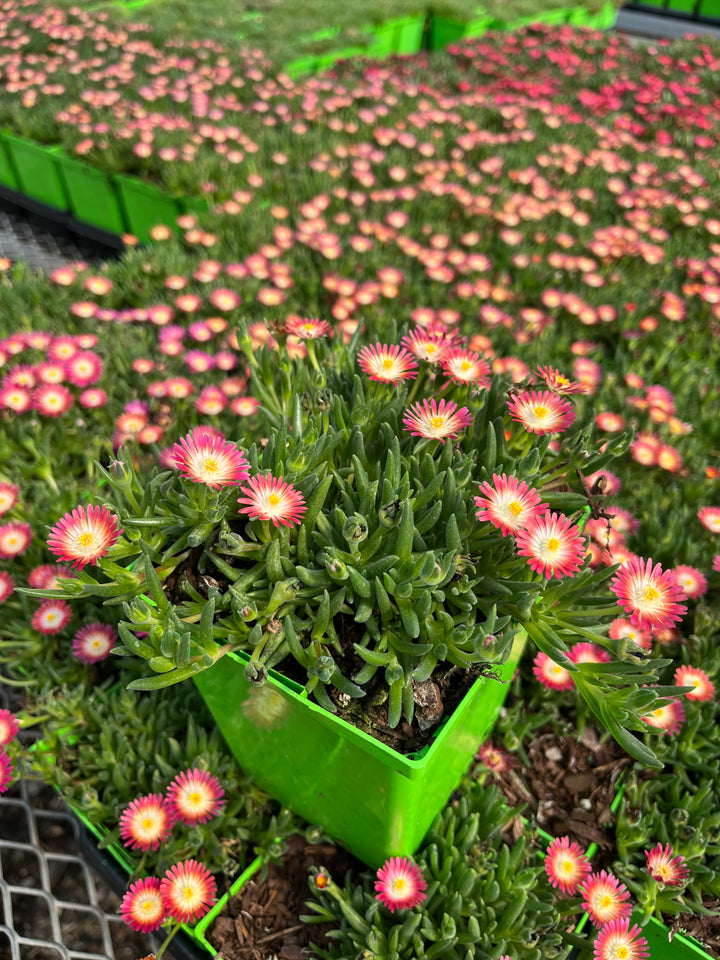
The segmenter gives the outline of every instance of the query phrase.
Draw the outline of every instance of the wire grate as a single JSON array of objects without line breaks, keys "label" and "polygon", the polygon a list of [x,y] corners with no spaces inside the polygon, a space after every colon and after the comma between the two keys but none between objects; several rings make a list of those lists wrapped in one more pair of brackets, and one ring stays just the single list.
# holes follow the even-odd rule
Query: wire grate
[{"label": "wire grate", "polygon": [[33,269],[40,269],[49,272],[70,262],[83,261],[92,263],[116,257],[119,250],[71,232],[62,225],[20,208],[0,196],[0,256],[15,262],[22,261]]},{"label": "wire grate", "polygon": [[[120,899],[85,861],[81,852],[80,825],[53,788],[35,781],[21,780],[13,784],[0,798],[0,960],[133,960],[144,957],[160,945],[155,938],[134,933],[119,917]],[[19,706],[14,691],[0,683],[0,707],[16,711]],[[28,740],[27,731],[20,736]]]}]

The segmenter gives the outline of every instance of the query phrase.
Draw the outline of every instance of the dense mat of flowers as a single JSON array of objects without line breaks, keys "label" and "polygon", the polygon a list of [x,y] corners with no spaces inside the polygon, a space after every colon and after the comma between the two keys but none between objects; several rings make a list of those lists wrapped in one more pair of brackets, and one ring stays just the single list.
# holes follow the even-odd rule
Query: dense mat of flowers
[{"label": "dense mat of flowers", "polygon": [[[69,678],[112,669],[94,656],[83,633],[96,610],[28,598],[15,587],[52,587],[54,577],[74,575],[46,550],[47,532],[100,477],[92,461],[109,464],[124,444],[140,464],[171,461],[170,450],[194,427],[208,424],[244,447],[255,429],[259,399],[248,390],[248,365],[236,335],[237,320],[247,320],[254,347],[285,339],[288,350],[303,358],[314,334],[348,341],[358,329],[365,346],[417,329],[464,338],[469,361],[508,377],[508,389],[546,389],[540,366],[581,387],[572,400],[600,439],[633,430],[633,439],[615,471],[583,477],[594,515],[585,529],[594,566],[628,563],[616,576],[617,596],[628,596],[643,573],[646,603],[666,589],[676,615],[661,622],[619,614],[609,634],[619,652],[636,658],[653,651],[671,659],[664,684],[692,688],[647,717],[647,738],[671,760],[692,767],[684,732],[713,728],[717,658],[697,640],[715,635],[704,610],[716,604],[720,570],[720,400],[715,342],[720,326],[718,46],[704,40],[635,50],[619,37],[563,29],[534,29],[467,42],[433,59],[351,64],[302,83],[271,74],[261,51],[247,51],[239,62],[216,42],[183,41],[160,48],[140,25],[112,25],[109,14],[5,4],[0,64],[6,94],[0,108],[4,122],[113,170],[136,172],[172,188],[208,196],[208,213],[181,217],[178,239],[159,224],[155,243],[99,270],[73,263],[47,278],[7,264],[0,285],[0,600],[4,615],[1,647],[10,673],[62,664]],[[540,662],[535,675],[551,688],[554,668]],[[556,677],[552,697],[573,685]],[[712,739],[702,749],[716,762]]]}]

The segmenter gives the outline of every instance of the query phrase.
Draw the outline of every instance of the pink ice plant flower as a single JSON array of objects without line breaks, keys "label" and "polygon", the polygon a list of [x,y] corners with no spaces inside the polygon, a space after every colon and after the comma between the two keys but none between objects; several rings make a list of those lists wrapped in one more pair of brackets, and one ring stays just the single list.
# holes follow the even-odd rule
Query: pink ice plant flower
[{"label": "pink ice plant flower", "polygon": [[663,571],[661,564],[654,564],[653,560],[636,557],[627,561],[615,574],[610,584],[610,589],[617,596],[619,605],[630,615],[630,620],[634,625],[650,629],[672,625],[680,621],[687,611],[686,605],[682,602],[685,598],[685,594],[673,570]]},{"label": "pink ice plant flower", "polygon": [[79,505],[63,517],[51,530],[47,541],[49,550],[57,556],[59,560],[71,562],[71,566],[81,569],[89,563],[93,563],[107,555],[108,551],[120,538],[122,531],[119,526],[118,517],[111,513],[105,506]]},{"label": "pink ice plant flower", "polygon": [[446,439],[457,439],[460,432],[470,426],[473,421],[473,416],[466,406],[459,408],[455,402],[442,399],[438,402],[433,398],[412,404],[407,410],[403,418],[404,427],[414,436],[418,436],[427,439],[435,439],[444,444]]},{"label": "pink ice plant flower", "polygon": [[214,489],[229,485],[241,484],[249,478],[249,462],[232,442],[228,441],[221,435],[205,431],[196,430],[190,433],[169,449],[168,456],[180,471],[182,476],[194,482],[203,484]]},{"label": "pink ice plant flower", "polygon": [[391,912],[403,909],[410,909],[422,903],[426,898],[427,884],[420,868],[407,857],[390,857],[377,872],[377,878],[375,883],[376,899],[381,901]]},{"label": "pink ice plant flower", "polygon": [[675,854],[672,846],[668,843],[663,847],[662,843],[658,843],[654,848],[645,851],[648,871],[657,882],[669,886],[680,886],[689,878],[690,872],[684,856]]},{"label": "pink ice plant flower", "polygon": [[587,856],[578,843],[565,836],[553,840],[547,849],[544,864],[546,873],[551,884],[559,889],[566,896],[572,896],[577,892],[582,882],[588,877],[592,868]]},{"label": "pink ice plant flower", "polygon": [[504,537],[518,532],[532,520],[544,514],[548,509],[548,505],[542,502],[540,494],[526,483],[513,476],[493,474],[492,483],[485,481],[479,484],[479,491],[482,495],[473,499],[477,508],[477,520],[489,522],[499,529]]}]

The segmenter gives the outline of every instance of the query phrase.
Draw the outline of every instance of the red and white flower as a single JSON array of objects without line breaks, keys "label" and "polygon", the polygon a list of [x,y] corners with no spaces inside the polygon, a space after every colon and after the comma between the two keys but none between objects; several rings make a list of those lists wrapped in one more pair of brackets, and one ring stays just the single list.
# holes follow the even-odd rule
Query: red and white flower
[{"label": "red and white flower", "polygon": [[628,613],[633,624],[650,629],[672,625],[681,620],[687,611],[687,607],[683,602],[685,595],[673,571],[663,571],[660,564],[653,565],[653,560],[634,557],[626,562],[615,574],[610,584],[610,589],[617,596],[619,605]]},{"label": "red and white flower", "polygon": [[160,845],[166,841],[170,834],[175,820],[171,806],[161,794],[150,794],[133,800],[121,813],[119,821],[119,830],[120,838],[127,847],[145,851],[158,849]]},{"label": "red and white flower", "polygon": [[5,793],[11,784],[14,774],[14,770],[12,762],[4,749],[0,748],[0,794]]},{"label": "red and white flower", "polygon": [[691,870],[687,867],[685,857],[681,855],[674,855],[673,847],[669,843],[664,846],[659,842],[654,848],[645,851],[647,863],[647,868],[653,878],[659,883],[669,886],[680,886],[689,878]]},{"label": "red and white flower", "polygon": [[43,384],[32,391],[32,404],[41,416],[57,417],[66,412],[72,407],[74,399],[70,390],[62,384]]},{"label": "red and white flower", "polygon": [[445,352],[440,362],[443,372],[448,379],[456,383],[463,384],[472,383],[476,388],[485,389],[490,385],[491,375],[491,368],[488,362],[478,354],[470,350],[450,346]]},{"label": "red and white flower", "polygon": [[674,677],[674,681],[677,686],[684,686],[695,688],[684,695],[688,698],[686,699],[697,701],[707,701],[713,698],[715,691],[714,685],[705,671],[699,668],[685,665],[681,665],[675,670]]},{"label": "red and white flower", "polygon": [[78,630],[72,642],[72,652],[78,659],[87,664],[97,663],[107,658],[117,642],[117,634],[111,625],[95,622],[86,625]]},{"label": "red and white flower", "polygon": [[578,382],[570,379],[551,366],[537,367],[537,375],[540,376],[550,390],[556,393],[568,395],[581,393],[585,393],[585,386]]},{"label": "red and white flower", "polygon": [[0,709],[0,747],[3,747],[16,737],[20,729],[18,720],[15,715],[6,709]]},{"label": "red and white flower", "polygon": [[486,481],[479,484],[479,492],[485,496],[474,497],[475,506],[479,508],[476,515],[479,521],[488,521],[500,530],[504,536],[517,533],[531,520],[540,516],[548,510],[547,504],[543,503],[539,493],[525,482],[513,476],[508,477],[504,473],[500,476],[493,474],[492,485]]},{"label": "red and white flower", "polygon": [[460,432],[472,424],[473,418],[467,407],[458,408],[456,403],[442,399],[438,403],[434,398],[413,404],[406,411],[403,420],[404,427],[413,435],[429,439],[436,439],[443,443],[448,439],[456,439]]},{"label": "red and white flower", "polygon": [[14,507],[18,500],[20,491],[19,487],[11,483],[5,482],[0,482],[0,516],[8,512]]},{"label": "red and white flower", "polygon": [[694,599],[704,595],[707,591],[708,587],[707,579],[701,571],[694,567],[682,564],[675,567],[674,570],[677,580],[685,595],[689,599]]},{"label": "red and white flower", "polygon": [[542,574],[548,579],[555,577],[573,576],[584,564],[586,552],[585,540],[581,535],[579,527],[564,515],[548,512],[541,516],[532,518],[523,529],[516,532],[516,541],[519,555],[527,557],[530,567],[536,572]]},{"label": "red and white flower", "polygon": [[396,382],[407,379],[414,379],[417,375],[417,360],[409,351],[397,345],[376,344],[364,347],[359,351],[357,356],[358,364],[371,380],[386,382]]},{"label": "red and white flower", "polygon": [[600,929],[594,944],[594,960],[649,960],[650,954],[647,940],[642,935],[642,929],[637,925],[630,926],[630,922],[627,917],[620,917],[606,924]]},{"label": "red and white flower", "polygon": [[17,522],[12,521],[0,526],[0,558],[9,559],[22,555],[29,548],[32,538],[32,531],[30,527],[27,523]]},{"label": "red and white flower", "polygon": [[328,337],[332,331],[330,324],[326,320],[304,318],[292,316],[287,318],[285,324],[285,329],[287,333],[304,340],[313,340]]},{"label": "red and white flower", "polygon": [[677,735],[685,720],[685,710],[680,700],[674,699],[663,706],[656,708],[649,714],[640,718],[650,726],[657,729],[671,736]]},{"label": "red and white flower", "polygon": [[72,609],[66,601],[49,599],[43,602],[33,615],[31,622],[32,628],[45,635],[55,634],[63,630],[69,622],[72,616]]},{"label": "red and white flower", "polygon": [[123,897],[120,908],[120,915],[123,921],[133,930],[139,933],[148,933],[158,930],[165,919],[166,911],[161,892],[161,881],[153,876],[139,880],[132,884]]},{"label": "red and white flower", "polygon": [[4,603],[12,594],[14,590],[14,581],[10,574],[4,571],[0,571],[0,604]]},{"label": "red and white flower", "polygon": [[697,515],[699,520],[706,529],[712,533],[720,534],[720,507],[707,506],[700,509]]},{"label": "red and white flower", "polygon": [[186,923],[199,919],[210,909],[216,898],[216,883],[209,870],[196,860],[192,859],[176,864],[168,870],[160,881],[160,892],[165,910],[175,921]]},{"label": "red and white flower", "polygon": [[238,502],[241,506],[239,512],[247,515],[252,519],[272,522],[276,528],[279,524],[290,526],[300,523],[307,508],[302,494],[292,485],[283,481],[282,477],[276,478],[269,476],[253,476],[241,490],[246,496],[238,498]]},{"label": "red and white flower", "polygon": [[533,661],[533,672],[537,680],[544,686],[553,690],[569,690],[575,687],[571,672],[565,667],[555,662],[545,652],[538,652]]},{"label": "red and white flower", "polygon": [[559,395],[549,391],[539,392],[534,390],[521,392],[514,395],[507,403],[508,410],[512,419],[520,423],[527,431],[541,435],[545,434],[562,432],[569,428],[575,420],[576,414],[572,404]]},{"label": "red and white flower", "polygon": [[218,814],[222,806],[224,795],[224,791],[218,779],[202,769],[193,768],[178,775],[169,785],[166,792],[167,801],[176,819],[191,825],[205,822]]},{"label": "red and white flower", "polygon": [[578,843],[565,836],[553,840],[547,849],[544,864],[546,873],[552,886],[559,888],[564,895],[571,896],[577,892],[580,885],[590,873],[592,868],[587,856]]},{"label": "red and white flower", "polygon": [[51,530],[47,541],[49,550],[62,561],[70,561],[72,567],[81,568],[107,555],[108,551],[118,540],[122,532],[119,526],[118,517],[114,515],[105,507],[90,505],[86,508],[80,505],[64,516]]},{"label": "red and white flower", "polygon": [[249,478],[249,464],[247,460],[234,444],[223,437],[209,431],[195,430],[170,448],[169,455],[184,477],[196,483],[203,483],[216,490],[223,486],[242,483]]},{"label": "red and white flower", "polygon": [[377,878],[375,883],[376,899],[381,901],[392,912],[399,909],[410,909],[418,905],[426,899],[427,884],[420,868],[407,857],[390,857],[377,872]]},{"label": "red and white flower", "polygon": [[630,894],[626,887],[613,875],[602,869],[599,873],[593,873],[580,885],[579,890],[583,897],[582,905],[587,911],[592,921],[596,926],[601,927],[617,919],[630,916],[631,911]]}]

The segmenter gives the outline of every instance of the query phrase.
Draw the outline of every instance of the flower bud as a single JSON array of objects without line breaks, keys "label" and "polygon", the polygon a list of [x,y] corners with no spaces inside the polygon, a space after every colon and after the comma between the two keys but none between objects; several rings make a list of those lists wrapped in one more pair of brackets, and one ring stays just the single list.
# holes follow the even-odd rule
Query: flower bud
[{"label": "flower bud", "polygon": [[263,664],[258,661],[250,661],[245,668],[244,675],[248,682],[254,685],[262,685],[267,679],[267,669],[264,664]]},{"label": "flower bud", "polygon": [[390,527],[394,526],[399,522],[402,503],[401,498],[395,498],[381,506],[378,513],[379,521],[384,525]]},{"label": "flower bud", "polygon": [[360,543],[366,539],[368,535],[368,526],[365,518],[356,513],[347,519],[343,527],[343,536],[348,542],[355,543]]}]

